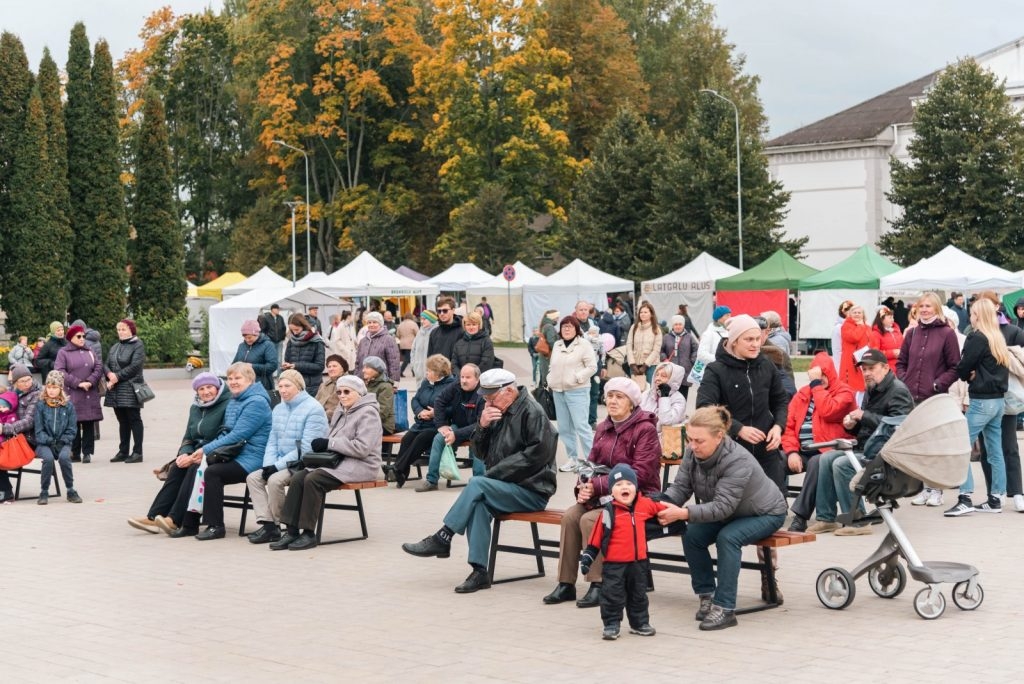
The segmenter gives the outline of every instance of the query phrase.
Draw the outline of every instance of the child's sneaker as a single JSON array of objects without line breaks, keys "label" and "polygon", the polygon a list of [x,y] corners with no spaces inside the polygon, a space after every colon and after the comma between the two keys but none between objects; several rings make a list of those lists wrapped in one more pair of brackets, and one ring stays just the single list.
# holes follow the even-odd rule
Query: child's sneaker
[{"label": "child's sneaker", "polygon": [[82,503],[83,501],[79,494],[75,490],[69,489],[66,496],[68,502],[76,504]]},{"label": "child's sneaker", "polygon": [[620,634],[620,627],[619,623],[613,623],[611,624],[605,625],[602,634],[602,640],[617,640]]},{"label": "child's sneaker", "polygon": [[638,627],[630,627],[630,633],[633,634],[646,637],[649,636],[653,636],[656,634],[656,630],[648,623],[644,623]]},{"label": "child's sneaker", "polygon": [[1002,511],[1000,497],[989,496],[986,501],[973,507],[975,511],[981,513],[1001,513]]}]

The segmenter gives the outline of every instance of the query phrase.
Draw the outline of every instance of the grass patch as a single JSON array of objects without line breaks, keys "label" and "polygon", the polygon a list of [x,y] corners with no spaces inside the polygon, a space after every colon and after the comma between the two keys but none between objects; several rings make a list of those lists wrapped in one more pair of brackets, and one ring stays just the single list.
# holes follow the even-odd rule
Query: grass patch
[{"label": "grass patch", "polygon": [[811,356],[794,356],[790,358],[794,372],[807,372],[813,359]]}]

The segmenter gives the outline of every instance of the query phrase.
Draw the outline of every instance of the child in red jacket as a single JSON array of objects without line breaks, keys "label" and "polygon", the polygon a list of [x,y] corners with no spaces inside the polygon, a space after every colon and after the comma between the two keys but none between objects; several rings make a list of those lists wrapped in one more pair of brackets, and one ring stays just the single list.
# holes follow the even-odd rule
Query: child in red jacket
[{"label": "child in red jacket", "polygon": [[604,557],[603,584],[600,602],[602,620],[604,625],[602,637],[606,640],[618,639],[624,605],[630,626],[630,633],[642,636],[653,636],[657,632],[649,623],[647,591],[648,562],[645,522],[667,506],[644,497],[638,490],[636,473],[628,464],[617,464],[608,475],[612,501],[606,505],[600,525],[595,525],[588,545],[581,555],[581,569],[586,576],[599,551]]}]

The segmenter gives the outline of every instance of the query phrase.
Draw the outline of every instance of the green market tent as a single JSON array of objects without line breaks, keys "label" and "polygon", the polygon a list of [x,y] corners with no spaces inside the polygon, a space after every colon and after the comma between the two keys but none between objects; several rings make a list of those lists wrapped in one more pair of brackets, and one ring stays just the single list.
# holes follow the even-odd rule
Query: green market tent
[{"label": "green market tent", "polygon": [[798,289],[803,292],[810,290],[837,290],[842,289],[879,290],[879,279],[883,276],[899,271],[901,267],[882,257],[869,246],[865,244],[848,257],[831,267],[804,278],[800,281]]},{"label": "green market tent", "polygon": [[780,249],[759,265],[745,272],[716,281],[716,304],[729,306],[734,315],[742,313],[757,315],[764,311],[773,310],[780,314],[785,328],[789,326],[789,308],[788,291],[798,289],[800,280],[819,271],[798,261],[784,251]]}]

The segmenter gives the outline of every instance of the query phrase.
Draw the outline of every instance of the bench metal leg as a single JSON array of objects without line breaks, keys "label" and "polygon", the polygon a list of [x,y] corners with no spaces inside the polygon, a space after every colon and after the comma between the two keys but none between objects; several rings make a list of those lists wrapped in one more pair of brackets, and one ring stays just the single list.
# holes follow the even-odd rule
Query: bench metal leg
[{"label": "bench metal leg", "polygon": [[[488,575],[492,584],[497,584],[528,579],[532,579],[546,576],[543,561],[544,557],[558,558],[558,552],[549,550],[543,547],[553,545],[556,550],[559,543],[540,539],[537,523],[531,522],[531,534],[533,542],[532,548],[503,545],[499,544],[499,537],[501,521],[495,518],[492,533],[488,567]],[[494,580],[494,572],[496,559],[498,551],[533,556],[536,562],[537,568],[536,573]]]},{"label": "bench metal leg", "polygon": [[251,502],[249,489],[247,485],[246,486],[242,503],[242,510],[238,535],[241,536],[245,536],[247,514],[251,507]]},{"label": "bench metal leg", "polygon": [[[368,538],[368,529],[360,490],[356,489],[352,490],[355,495],[355,504],[328,503],[326,500],[326,494],[319,513],[316,531],[315,531],[318,544],[323,545],[347,542],[361,540]],[[359,519],[361,532],[361,536],[352,537],[341,539],[326,541],[322,541],[322,533],[324,516],[327,509],[334,510],[345,510],[357,512]]]}]

